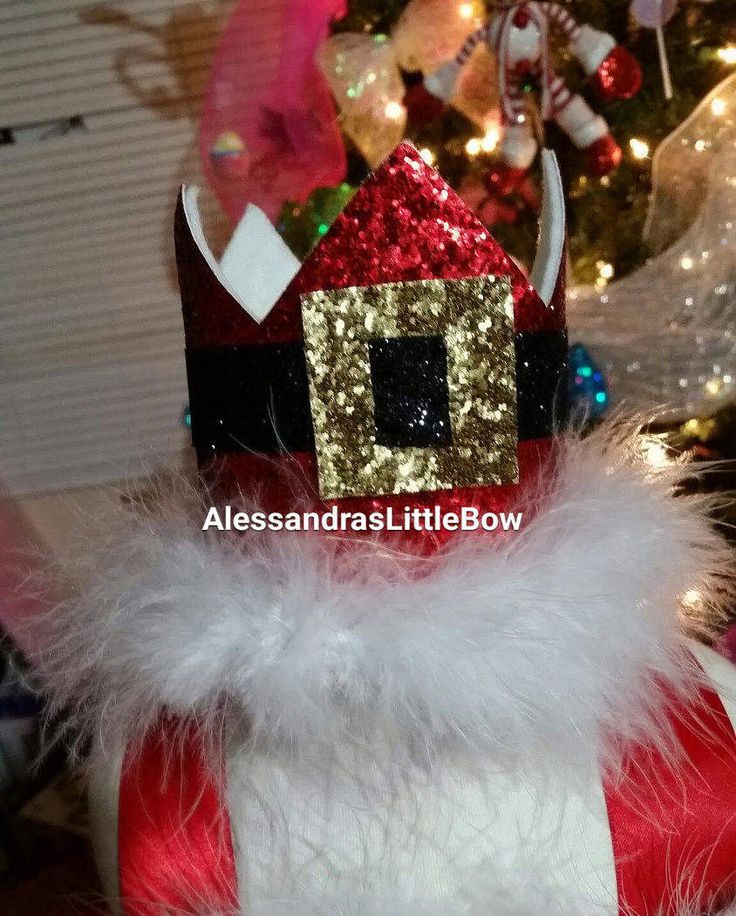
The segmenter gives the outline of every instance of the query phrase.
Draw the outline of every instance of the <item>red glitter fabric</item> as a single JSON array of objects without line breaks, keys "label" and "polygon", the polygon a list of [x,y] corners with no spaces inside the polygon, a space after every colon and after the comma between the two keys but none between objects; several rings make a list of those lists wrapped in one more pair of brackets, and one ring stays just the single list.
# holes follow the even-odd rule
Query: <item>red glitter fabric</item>
[{"label": "red glitter fabric", "polygon": [[[565,329],[564,292],[558,291],[549,306],[544,304],[524,274],[491,236],[487,229],[434,169],[426,164],[412,145],[404,143],[367,179],[310,257],[262,324],[255,322],[216,280],[193,241],[180,210],[177,217],[177,251],[188,348],[303,341],[300,295],[313,291],[427,279],[457,279],[491,274],[509,279],[513,291],[515,332]],[[265,508],[281,512],[295,506],[297,490],[309,501],[317,491],[316,456],[308,454],[266,455],[229,453],[207,457],[208,468],[215,471],[218,490],[224,495],[237,493],[254,494]],[[449,512],[468,504],[495,513],[519,506],[526,486],[538,487],[540,468],[546,465],[554,448],[551,440],[536,440],[519,444],[520,474],[519,485],[444,491],[415,495],[340,500],[340,507],[349,511],[438,505]]]},{"label": "red glitter fabric", "polygon": [[603,61],[596,72],[595,79],[596,87],[600,95],[607,101],[632,98],[639,90],[642,83],[642,71],[637,59],[625,48],[621,46],[616,46]]},{"label": "red glitter fabric", "polygon": [[186,336],[188,347],[229,346],[251,343],[279,343],[303,339],[299,296],[306,292],[423,279],[457,279],[493,274],[510,278],[515,300],[515,331],[558,330],[565,327],[564,308],[545,306],[527,278],[463,201],[435,171],[425,163],[411,144],[401,144],[363,184],[261,325],[252,319],[214,276],[192,238],[180,206],[177,212],[175,233]]}]

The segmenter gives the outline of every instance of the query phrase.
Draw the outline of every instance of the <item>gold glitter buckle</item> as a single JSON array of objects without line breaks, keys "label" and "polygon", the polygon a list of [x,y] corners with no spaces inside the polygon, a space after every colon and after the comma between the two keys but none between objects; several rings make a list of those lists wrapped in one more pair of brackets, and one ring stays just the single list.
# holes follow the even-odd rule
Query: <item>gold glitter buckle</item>
[{"label": "gold glitter buckle", "polygon": [[[322,499],[409,493],[518,482],[516,383],[512,296],[509,281],[492,275],[458,280],[422,280],[313,292],[301,296],[311,406],[321,495]],[[440,447],[391,447],[377,443],[369,348],[371,340],[429,336],[441,336],[446,346],[451,444]]]}]

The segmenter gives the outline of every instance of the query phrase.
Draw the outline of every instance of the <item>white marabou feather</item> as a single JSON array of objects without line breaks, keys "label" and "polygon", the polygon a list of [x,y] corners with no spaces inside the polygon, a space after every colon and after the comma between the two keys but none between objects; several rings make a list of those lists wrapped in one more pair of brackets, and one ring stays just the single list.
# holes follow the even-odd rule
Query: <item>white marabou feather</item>
[{"label": "white marabou feather", "polygon": [[466,744],[504,765],[606,755],[620,739],[652,737],[664,720],[661,678],[685,690],[691,682],[677,603],[687,589],[698,588],[707,605],[717,606],[731,558],[709,522],[703,497],[672,497],[673,473],[654,472],[641,459],[636,439],[610,430],[567,441],[556,476],[540,486],[533,517],[529,512],[520,532],[500,537],[461,537],[437,558],[410,558],[369,542],[348,552],[334,539],[299,534],[233,535],[200,531],[206,509],[198,499],[173,499],[133,520],[128,509],[113,535],[95,534],[66,571],[72,595],[43,620],[45,647],[38,660],[41,677],[55,708],[70,708],[77,733],[120,741],[145,732],[163,711],[193,715],[214,731],[234,717],[247,722],[253,741],[286,742],[293,748],[317,740],[364,739],[377,731],[431,756],[447,744]]}]

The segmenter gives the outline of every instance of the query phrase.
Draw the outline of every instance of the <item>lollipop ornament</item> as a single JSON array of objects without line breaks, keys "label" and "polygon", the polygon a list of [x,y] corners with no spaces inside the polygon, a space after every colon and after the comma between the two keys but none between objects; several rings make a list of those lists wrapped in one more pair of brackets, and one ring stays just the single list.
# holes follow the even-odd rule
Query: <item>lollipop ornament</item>
[{"label": "lollipop ornament", "polygon": [[672,99],[674,94],[673,86],[667,53],[664,32],[664,27],[674,14],[676,10],[676,0],[633,0],[631,11],[638,24],[643,27],[654,29],[656,35],[664,95],[668,101]]}]

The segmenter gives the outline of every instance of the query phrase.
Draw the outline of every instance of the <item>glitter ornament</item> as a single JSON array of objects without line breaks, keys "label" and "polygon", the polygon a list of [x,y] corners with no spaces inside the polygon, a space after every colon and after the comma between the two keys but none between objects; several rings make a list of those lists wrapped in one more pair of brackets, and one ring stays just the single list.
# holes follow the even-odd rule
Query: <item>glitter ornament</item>
[{"label": "glitter ornament", "polygon": [[549,40],[551,32],[559,32],[605,99],[630,98],[641,86],[641,70],[635,58],[609,35],[586,24],[580,26],[564,7],[556,3],[525,2],[502,7],[493,12],[488,23],[472,33],[455,57],[425,78],[423,87],[414,87],[406,99],[409,107],[423,105],[422,89],[446,103],[453,103],[460,75],[478,45],[489,45],[496,56],[503,131],[500,147],[501,158],[508,168],[528,170],[538,150],[535,126],[536,117],[530,108],[528,89],[535,82],[539,87],[539,116],[542,121],[554,120],[578,148],[587,151],[589,171],[598,175],[607,174],[618,165],[621,155],[604,119],[595,113],[580,95],[573,95],[553,69]]},{"label": "glitter ornament", "polygon": [[609,397],[605,377],[587,349],[583,344],[577,343],[570,346],[569,361],[568,401],[571,414],[584,419],[598,419],[605,413],[609,405]]},{"label": "glitter ornament", "polygon": [[371,167],[377,165],[402,139],[406,122],[406,112],[401,102],[404,92],[403,83],[391,42],[387,37],[352,33],[340,33],[327,39],[318,50],[317,62],[329,85],[339,109],[342,129],[355,143]]}]

